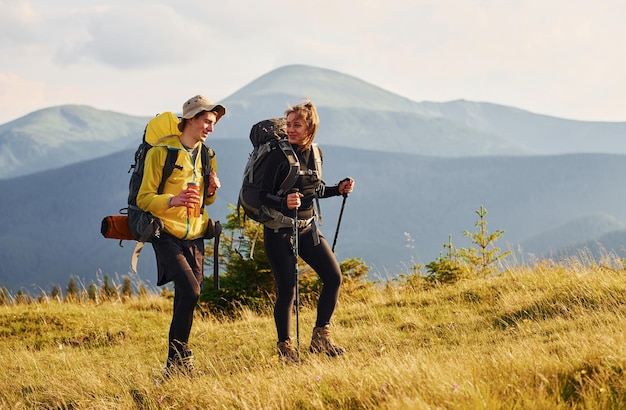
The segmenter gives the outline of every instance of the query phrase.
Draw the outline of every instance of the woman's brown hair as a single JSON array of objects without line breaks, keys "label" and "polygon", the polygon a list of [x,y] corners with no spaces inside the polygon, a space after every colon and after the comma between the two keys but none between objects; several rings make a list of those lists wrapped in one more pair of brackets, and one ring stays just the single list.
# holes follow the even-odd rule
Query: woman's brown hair
[{"label": "woman's brown hair", "polygon": [[291,114],[295,114],[297,118],[303,119],[308,129],[308,134],[301,147],[302,151],[309,149],[313,143],[315,137],[319,126],[319,117],[315,105],[308,99],[303,99],[304,101],[300,104],[290,106],[285,112],[285,118]]}]

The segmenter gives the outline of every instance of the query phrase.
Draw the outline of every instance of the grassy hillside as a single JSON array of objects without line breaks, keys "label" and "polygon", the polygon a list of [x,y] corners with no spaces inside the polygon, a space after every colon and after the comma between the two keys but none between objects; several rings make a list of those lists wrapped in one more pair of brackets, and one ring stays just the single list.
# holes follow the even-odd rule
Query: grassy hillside
[{"label": "grassy hillside", "polygon": [[[420,276],[343,292],[334,321],[334,338],[349,350],[344,357],[333,359],[303,353],[304,363],[298,366],[279,365],[274,349],[275,333],[271,312],[239,311],[235,318],[222,318],[198,312],[191,339],[199,367],[206,374],[198,379],[174,378],[166,381],[160,377],[172,301],[156,295],[122,301],[67,303],[49,300],[31,304],[0,305],[0,356],[4,358],[4,371],[0,373],[0,408],[137,408],[336,409],[474,409],[531,408],[535,409],[620,408],[626,407],[624,316],[626,312],[626,285],[621,261],[607,261],[569,260],[558,265],[542,263],[529,267],[513,268],[497,276],[465,280],[452,285],[426,287]],[[307,349],[315,310],[309,306],[300,309],[301,345]]]}]

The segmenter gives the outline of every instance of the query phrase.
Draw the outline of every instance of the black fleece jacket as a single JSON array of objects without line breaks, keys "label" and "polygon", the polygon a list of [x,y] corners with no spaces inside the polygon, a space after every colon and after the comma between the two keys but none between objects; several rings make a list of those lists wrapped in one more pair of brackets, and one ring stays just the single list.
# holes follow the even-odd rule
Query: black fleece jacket
[{"label": "black fleece jacket", "polygon": [[[285,156],[280,149],[276,149],[269,153],[266,159],[265,169],[260,194],[260,200],[262,204],[275,209],[290,217],[293,211],[288,209],[286,205],[286,196],[281,197],[277,196],[281,184],[287,176],[289,172],[289,164]],[[301,199],[301,205],[298,211],[298,218],[308,218],[313,215],[314,207],[314,199],[316,195],[320,198],[325,198],[339,195],[338,185],[332,186],[326,186],[322,180],[318,180],[315,176],[300,175],[294,186],[304,195]],[[301,170],[315,170],[314,157],[311,148],[303,152],[298,150],[299,147],[291,144],[298,157]]]}]

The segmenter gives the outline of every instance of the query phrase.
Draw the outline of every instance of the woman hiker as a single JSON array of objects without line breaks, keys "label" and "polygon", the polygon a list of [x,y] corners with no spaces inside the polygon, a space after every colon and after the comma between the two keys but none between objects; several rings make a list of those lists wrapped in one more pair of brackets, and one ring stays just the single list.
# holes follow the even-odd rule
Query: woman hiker
[{"label": "woman hiker", "polygon": [[[339,265],[327,241],[318,227],[314,207],[314,199],[345,195],[352,192],[354,181],[348,177],[334,186],[326,186],[317,174],[312,146],[319,126],[319,117],[315,106],[311,101],[306,100],[299,104],[289,108],[285,113],[288,139],[297,154],[302,172],[290,193],[282,197],[277,196],[281,183],[289,171],[289,163],[280,149],[272,151],[266,160],[267,164],[261,190],[261,204],[278,211],[287,217],[293,218],[297,211],[298,231],[298,240],[295,242],[293,225],[278,227],[266,223],[264,229],[264,243],[266,254],[274,276],[277,290],[277,296],[274,308],[274,315],[278,338],[277,345],[279,357],[285,362],[299,363],[299,353],[290,337],[292,313],[296,292],[295,263],[294,258],[297,254],[317,273],[323,284],[317,306],[317,315],[309,350],[313,353],[322,353],[333,357],[344,354],[345,349],[335,344],[330,335],[330,322],[337,303],[342,278]],[[296,253],[293,248],[294,242],[299,245]]]}]

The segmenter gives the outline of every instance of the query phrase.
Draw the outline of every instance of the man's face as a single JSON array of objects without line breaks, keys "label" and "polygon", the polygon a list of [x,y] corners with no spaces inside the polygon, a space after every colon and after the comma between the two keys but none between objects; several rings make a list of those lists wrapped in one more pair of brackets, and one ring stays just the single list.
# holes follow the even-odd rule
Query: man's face
[{"label": "man's face", "polygon": [[189,123],[188,128],[189,126],[190,135],[194,137],[196,142],[204,142],[208,136],[209,133],[213,131],[216,121],[217,117],[216,113],[212,112],[204,112],[203,114],[195,118],[188,120]]}]

